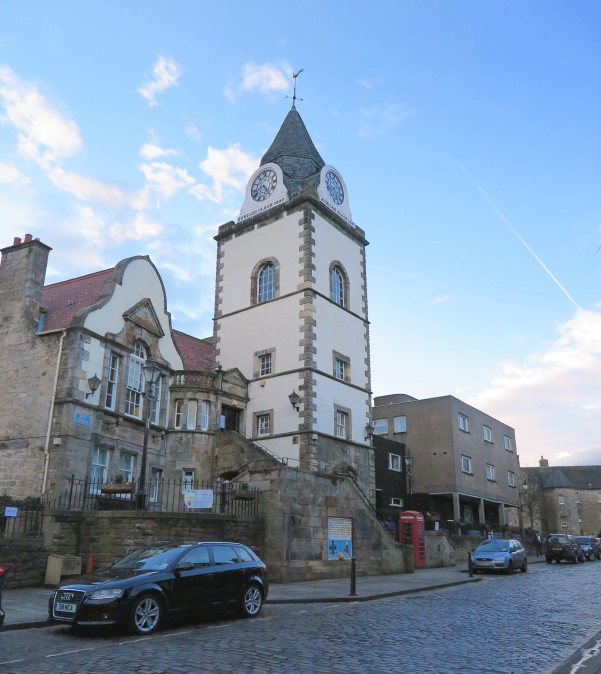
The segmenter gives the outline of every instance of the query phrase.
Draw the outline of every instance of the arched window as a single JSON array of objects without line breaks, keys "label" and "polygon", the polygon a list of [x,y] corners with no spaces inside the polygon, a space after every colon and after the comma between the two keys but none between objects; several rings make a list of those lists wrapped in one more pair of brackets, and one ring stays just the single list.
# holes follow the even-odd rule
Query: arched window
[{"label": "arched window", "polygon": [[260,269],[257,280],[257,303],[261,303],[275,298],[276,288],[276,272],[275,265],[269,261]]},{"label": "arched window", "polygon": [[340,267],[334,264],[331,268],[330,279],[331,299],[337,304],[343,307],[346,306],[347,298],[345,277]]},{"label": "arched window", "polygon": [[142,411],[142,400],[144,388],[144,379],[142,369],[146,362],[147,357],[145,347],[142,342],[136,341],[129,359],[127,386],[125,408],[125,414],[141,419]]}]

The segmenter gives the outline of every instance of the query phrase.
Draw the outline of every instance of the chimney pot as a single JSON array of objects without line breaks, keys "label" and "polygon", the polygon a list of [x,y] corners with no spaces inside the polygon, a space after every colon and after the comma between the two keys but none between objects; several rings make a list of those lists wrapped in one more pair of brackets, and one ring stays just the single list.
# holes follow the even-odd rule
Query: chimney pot
[{"label": "chimney pot", "polygon": [[32,241],[33,237],[31,234],[25,234],[24,242],[28,242]]},{"label": "chimney pot", "polygon": [[14,246],[21,244],[22,241],[20,237],[14,237],[14,240],[13,245],[16,245]]}]

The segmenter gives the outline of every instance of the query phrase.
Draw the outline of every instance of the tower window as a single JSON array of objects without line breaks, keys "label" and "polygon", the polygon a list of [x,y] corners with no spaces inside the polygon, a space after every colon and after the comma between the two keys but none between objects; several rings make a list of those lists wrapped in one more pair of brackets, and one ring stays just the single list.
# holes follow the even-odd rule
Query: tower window
[{"label": "tower window", "polygon": [[274,263],[268,263],[263,266],[258,275],[257,292],[257,302],[261,303],[275,298],[276,284],[276,273]]},{"label": "tower window", "polygon": [[331,271],[331,299],[337,304],[341,306],[345,306],[345,287],[343,274],[338,266],[334,266]]}]

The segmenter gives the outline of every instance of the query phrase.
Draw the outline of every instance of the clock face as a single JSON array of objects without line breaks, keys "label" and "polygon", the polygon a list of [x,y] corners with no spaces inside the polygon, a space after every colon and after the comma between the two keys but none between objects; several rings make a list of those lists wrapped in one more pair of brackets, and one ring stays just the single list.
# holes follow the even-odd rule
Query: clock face
[{"label": "clock face", "polygon": [[340,181],[336,174],[331,171],[328,171],[325,176],[326,186],[329,193],[332,199],[336,205],[341,205],[344,200],[344,191]]},{"label": "clock face", "polygon": [[254,180],[251,187],[251,196],[253,200],[258,202],[263,201],[271,195],[275,189],[277,184],[277,177],[275,172],[271,169],[264,169]]}]

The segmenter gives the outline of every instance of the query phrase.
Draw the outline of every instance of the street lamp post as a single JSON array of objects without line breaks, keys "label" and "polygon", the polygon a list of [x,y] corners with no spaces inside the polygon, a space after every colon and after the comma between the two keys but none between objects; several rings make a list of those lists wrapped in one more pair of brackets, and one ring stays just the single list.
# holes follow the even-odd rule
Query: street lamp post
[{"label": "street lamp post", "polygon": [[142,368],[145,385],[143,394],[146,399],[145,403],[144,422],[145,420],[142,454],[139,478],[136,494],[136,509],[141,510],[146,510],[146,476],[147,454],[150,425],[150,410],[151,404],[156,398],[156,385],[161,373],[155,362],[151,360]]},{"label": "street lamp post", "polygon": [[413,457],[409,451],[407,451],[404,457],[406,470],[407,480],[407,509],[411,511],[412,499],[411,484]]}]

